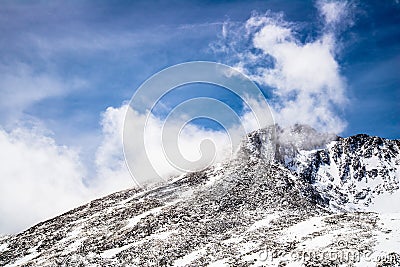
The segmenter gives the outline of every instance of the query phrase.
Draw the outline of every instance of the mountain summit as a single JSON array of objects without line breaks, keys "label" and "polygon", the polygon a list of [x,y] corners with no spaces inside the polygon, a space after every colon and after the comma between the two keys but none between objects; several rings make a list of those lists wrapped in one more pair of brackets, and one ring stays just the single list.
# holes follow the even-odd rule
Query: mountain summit
[{"label": "mountain summit", "polygon": [[234,160],[216,165],[205,170],[179,176],[162,185],[153,188],[125,190],[91,202],[52,219],[38,224],[19,234],[0,238],[0,265],[21,266],[245,266],[398,266],[400,262],[400,213],[395,201],[400,200],[399,190],[400,168],[400,141],[365,135],[358,135],[345,138],[334,135],[319,133],[306,125],[296,125],[289,128],[272,127],[252,132],[245,137]]}]

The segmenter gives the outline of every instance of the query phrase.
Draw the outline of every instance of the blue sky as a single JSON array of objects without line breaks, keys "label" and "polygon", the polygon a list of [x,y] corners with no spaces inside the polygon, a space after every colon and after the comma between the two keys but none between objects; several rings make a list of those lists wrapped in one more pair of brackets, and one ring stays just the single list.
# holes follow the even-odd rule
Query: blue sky
[{"label": "blue sky", "polygon": [[[153,74],[175,64],[196,60],[220,62],[239,68],[256,81],[282,120],[299,112],[299,122],[307,123],[315,112],[317,119],[310,124],[323,130],[331,129],[338,130],[342,136],[364,133],[390,138],[400,138],[400,4],[398,0],[376,1],[276,1],[16,1],[3,1],[0,7],[0,142],[3,152],[0,156],[3,162],[0,168],[0,199],[4,204],[0,206],[0,217],[9,216],[10,222],[0,222],[0,232],[12,232],[79,204],[90,198],[128,186],[132,181],[126,178],[126,170],[122,172],[120,136],[117,128],[121,126],[121,107],[130,99],[137,88]],[[228,103],[238,110],[242,108],[241,102],[231,95],[212,86],[196,85],[200,90],[186,92],[178,89],[165,99],[167,104],[197,96],[215,97]],[[292,49],[304,52],[303,60],[321,64],[312,78],[283,57],[281,53],[292,53]],[[286,67],[296,70],[293,81],[289,76],[282,80]],[[213,128],[218,124],[197,120],[198,124]],[[45,203],[56,198],[59,204],[44,208]],[[26,203],[37,203],[29,216]],[[27,211],[25,219],[12,210]],[[275,40],[268,39],[271,33],[277,34]],[[96,193],[87,193],[94,186]],[[321,76],[323,87],[317,83]],[[331,3],[336,4],[330,9],[326,9]],[[307,96],[314,100],[308,103]],[[108,180],[111,175],[117,180]],[[38,192],[44,197],[39,199]],[[261,34],[264,28],[267,34]]]},{"label": "blue sky", "polygon": [[[136,88],[148,77],[167,66],[191,60],[206,60],[229,63],[229,54],[220,55],[209,48],[211,43],[218,41],[223,22],[244,23],[254,11],[261,13],[268,11],[283,12],[285,20],[299,24],[301,39],[311,38],[322,30],[314,1],[249,1],[245,3],[237,1],[118,1],[111,4],[107,2],[73,1],[68,3],[56,2],[26,3],[4,2],[1,8],[1,68],[8,73],[19,73],[22,64],[33,75],[44,75],[54,77],[61,83],[67,83],[60,93],[48,93],[20,108],[23,116],[29,115],[41,120],[64,142],[70,142],[68,134],[98,129],[99,114],[109,106],[118,106],[125,100],[129,99]],[[400,31],[397,26],[399,22],[399,5],[394,1],[379,2],[354,2],[353,24],[340,33],[341,51],[337,57],[341,73],[347,81],[348,88],[346,92],[350,102],[339,110],[341,116],[348,124],[342,135],[346,136],[358,133],[365,133],[391,138],[399,138],[399,83],[399,43]],[[3,125],[10,116],[7,111],[2,111],[1,118]]]}]

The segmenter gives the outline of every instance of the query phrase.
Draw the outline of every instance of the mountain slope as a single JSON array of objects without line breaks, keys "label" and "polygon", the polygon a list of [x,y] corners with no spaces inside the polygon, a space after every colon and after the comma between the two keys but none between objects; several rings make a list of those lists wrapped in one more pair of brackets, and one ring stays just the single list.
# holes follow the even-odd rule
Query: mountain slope
[{"label": "mountain slope", "polygon": [[[275,266],[279,265],[333,266],[343,263],[355,262],[361,266],[383,264],[396,265],[400,255],[395,245],[400,241],[399,214],[381,214],[368,211],[366,203],[371,204],[379,196],[398,194],[399,166],[399,141],[382,139],[363,135],[346,138],[321,134],[306,126],[296,126],[289,129],[265,129],[250,133],[243,142],[235,160],[201,171],[180,176],[163,185],[154,188],[125,190],[91,202],[55,218],[39,224],[19,234],[0,239],[0,265],[49,266],[59,265],[64,266],[86,265],[105,266],[205,266],[209,264],[217,266]],[[357,197],[360,189],[371,188],[365,198]],[[332,253],[357,256],[356,258],[332,257]],[[357,199],[372,199],[357,203]],[[353,182],[358,190],[351,190]],[[271,138],[276,139],[276,143],[270,143]],[[381,159],[378,163],[370,158]],[[370,187],[372,178],[375,183]]]}]

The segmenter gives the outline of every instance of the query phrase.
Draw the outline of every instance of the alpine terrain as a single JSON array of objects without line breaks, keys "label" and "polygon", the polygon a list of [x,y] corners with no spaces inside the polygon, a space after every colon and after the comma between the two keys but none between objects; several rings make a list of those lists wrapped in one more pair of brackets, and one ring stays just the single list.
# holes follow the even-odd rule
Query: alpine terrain
[{"label": "alpine terrain", "polygon": [[18,234],[0,237],[0,266],[7,266],[400,266],[400,140],[391,140],[362,134],[344,138],[334,135],[320,133],[306,125],[296,125],[289,128],[271,127],[252,132],[244,138],[234,160],[217,164],[205,170],[174,177],[164,184],[146,188],[125,190],[91,202],[52,219],[38,224]]}]

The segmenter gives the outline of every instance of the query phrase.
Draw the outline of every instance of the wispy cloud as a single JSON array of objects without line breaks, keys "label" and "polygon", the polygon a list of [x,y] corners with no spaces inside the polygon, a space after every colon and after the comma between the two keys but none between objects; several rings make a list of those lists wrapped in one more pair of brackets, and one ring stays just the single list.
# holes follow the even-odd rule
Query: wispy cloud
[{"label": "wispy cloud", "polygon": [[0,117],[0,123],[5,124],[17,121],[25,110],[40,101],[45,99],[65,95],[73,91],[85,86],[85,81],[81,79],[76,79],[66,80],[48,72],[34,70],[31,66],[23,63],[13,63],[8,65],[4,64],[0,65],[0,110],[2,115]]}]

